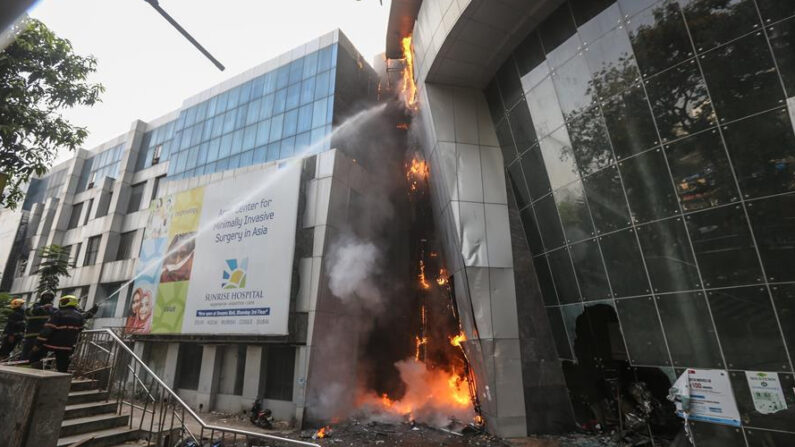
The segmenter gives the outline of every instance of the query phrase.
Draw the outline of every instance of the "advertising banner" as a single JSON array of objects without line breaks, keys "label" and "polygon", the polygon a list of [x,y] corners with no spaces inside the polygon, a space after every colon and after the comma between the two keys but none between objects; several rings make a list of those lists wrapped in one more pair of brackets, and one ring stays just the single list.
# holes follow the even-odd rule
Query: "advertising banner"
[{"label": "advertising banner", "polygon": [[740,416],[728,377],[728,373],[724,370],[702,369],[689,368],[678,378],[671,390],[676,396],[675,404],[678,416],[685,417],[686,412],[689,419],[723,424],[735,426],[740,426]]},{"label": "advertising banner", "polygon": [[163,197],[153,201],[138,261],[126,329],[129,334],[241,334],[287,335],[288,318],[301,166],[297,163],[277,166]]}]

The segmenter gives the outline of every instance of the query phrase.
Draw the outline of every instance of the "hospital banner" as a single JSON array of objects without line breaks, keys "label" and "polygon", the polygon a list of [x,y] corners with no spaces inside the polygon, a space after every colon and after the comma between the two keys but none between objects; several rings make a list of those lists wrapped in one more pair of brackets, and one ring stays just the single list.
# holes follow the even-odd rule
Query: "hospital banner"
[{"label": "hospital banner", "polygon": [[300,163],[291,163],[262,170],[156,199],[151,203],[148,222],[135,271],[135,277],[126,327],[128,334],[239,334],[288,335],[289,306],[299,194]]}]

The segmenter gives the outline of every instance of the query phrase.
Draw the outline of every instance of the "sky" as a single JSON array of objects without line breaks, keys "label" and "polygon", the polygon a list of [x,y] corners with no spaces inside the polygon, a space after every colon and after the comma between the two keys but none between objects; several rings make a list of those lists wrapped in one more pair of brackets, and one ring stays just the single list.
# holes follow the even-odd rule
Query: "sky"
[{"label": "sky", "polygon": [[[340,28],[369,62],[384,50],[390,0],[347,0],[159,0],[160,6],[172,16],[225,66],[222,73],[143,0],[40,0],[28,13],[41,20],[60,37],[70,40],[77,55],[94,55],[99,65],[89,81],[102,83],[106,89],[99,104],[66,110],[63,115],[75,125],[87,127],[89,135],[82,147],[90,149],[128,131],[135,119],[149,121],[180,107],[184,99],[336,28]],[[60,151],[56,163],[72,157],[71,151]]]}]

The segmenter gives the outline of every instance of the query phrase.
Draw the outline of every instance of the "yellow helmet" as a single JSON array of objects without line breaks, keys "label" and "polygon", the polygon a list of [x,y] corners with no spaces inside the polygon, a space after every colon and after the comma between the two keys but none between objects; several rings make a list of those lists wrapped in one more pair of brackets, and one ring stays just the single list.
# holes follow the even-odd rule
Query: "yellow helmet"
[{"label": "yellow helmet", "polygon": [[9,305],[11,309],[16,309],[20,308],[24,305],[25,301],[24,300],[19,298],[12,299]]},{"label": "yellow helmet", "polygon": [[78,298],[73,295],[65,295],[60,298],[59,302],[59,306],[60,308],[71,307],[77,307],[79,303]]}]

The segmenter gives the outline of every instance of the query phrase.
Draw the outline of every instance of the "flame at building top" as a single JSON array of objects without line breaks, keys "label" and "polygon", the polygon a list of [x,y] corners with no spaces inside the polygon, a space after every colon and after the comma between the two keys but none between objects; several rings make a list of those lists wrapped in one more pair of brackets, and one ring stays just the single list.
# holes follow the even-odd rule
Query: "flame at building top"
[{"label": "flame at building top", "polygon": [[403,53],[403,58],[405,62],[402,75],[402,83],[400,93],[402,99],[408,109],[413,111],[418,109],[417,96],[417,89],[414,77],[414,66],[412,40],[412,36],[410,35],[403,38],[401,42]]}]

